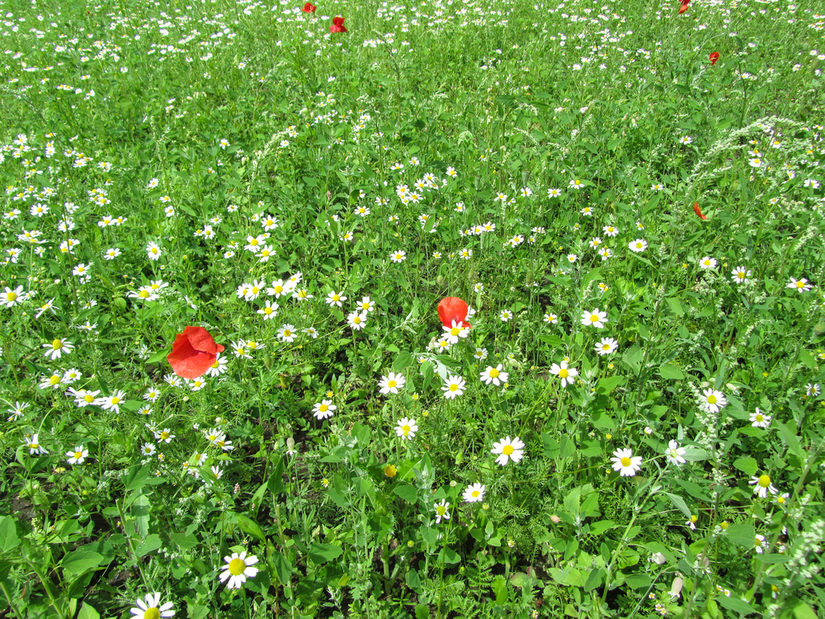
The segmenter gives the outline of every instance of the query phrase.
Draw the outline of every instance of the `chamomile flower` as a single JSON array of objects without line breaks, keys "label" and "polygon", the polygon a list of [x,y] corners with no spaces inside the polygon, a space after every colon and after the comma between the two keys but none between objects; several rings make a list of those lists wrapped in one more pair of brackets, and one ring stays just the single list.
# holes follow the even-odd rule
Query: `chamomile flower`
[{"label": "chamomile flower", "polygon": [[390,258],[391,262],[396,263],[400,263],[406,260],[406,252],[403,250],[396,250],[391,254]]},{"label": "chamomile flower", "polygon": [[408,441],[413,438],[418,430],[418,427],[415,419],[404,417],[398,421],[395,430],[397,436]]},{"label": "chamomile flower", "polygon": [[74,449],[69,451],[65,454],[67,458],[67,463],[71,465],[75,465],[82,464],[89,455],[88,449],[81,445],[78,445],[74,447]]},{"label": "chamomile flower", "polygon": [[618,342],[614,339],[609,337],[605,337],[595,344],[595,352],[600,356],[611,354],[616,351],[618,347]]},{"label": "chamomile flower", "polygon": [[503,309],[500,313],[499,317],[502,322],[508,322],[513,319],[513,312],[508,309]]},{"label": "chamomile flower", "polygon": [[560,364],[554,363],[550,369],[550,373],[557,376],[561,379],[562,386],[563,388],[570,384],[573,384],[575,378],[578,374],[578,370],[568,366],[568,360],[563,360]]},{"label": "chamomile flower", "polygon": [[497,456],[495,462],[501,466],[505,466],[510,461],[517,463],[523,458],[525,445],[518,437],[512,438],[509,436],[494,443],[491,453]]},{"label": "chamomile flower", "polygon": [[157,261],[161,257],[162,253],[160,247],[155,242],[151,242],[147,244],[146,248],[147,257],[153,261]]},{"label": "chamomile flower", "polygon": [[174,604],[170,602],[160,605],[160,593],[147,593],[143,599],[136,600],[136,606],[130,609],[131,614],[139,619],[154,619],[172,617],[175,615]]},{"label": "chamomile flower", "polygon": [[387,376],[383,376],[379,382],[380,392],[382,394],[398,394],[398,389],[403,389],[406,383],[406,379],[403,375],[390,372]]},{"label": "chamomile flower", "polygon": [[240,553],[240,554],[233,552],[231,556],[225,556],[221,572],[219,578],[222,583],[227,582],[227,589],[240,589],[247,579],[255,577],[259,570],[254,565],[258,563],[258,558],[253,555],[247,556],[246,550]]},{"label": "chamomile flower", "polygon": [[486,384],[491,384],[498,386],[508,381],[509,375],[507,372],[503,371],[503,364],[499,364],[495,367],[489,366],[480,374],[480,380]]},{"label": "chamomile flower", "polygon": [[442,328],[444,332],[443,337],[447,339],[452,344],[458,343],[459,339],[465,338],[469,335],[470,327],[462,321],[458,321],[453,320],[450,326],[443,326]]},{"label": "chamomile flower", "polygon": [[450,518],[449,508],[450,504],[443,498],[439,503],[435,503],[434,507],[436,516],[436,523],[440,524],[442,519],[449,520]]},{"label": "chamomile flower", "polygon": [[592,326],[596,328],[603,328],[605,323],[608,322],[607,313],[596,308],[593,310],[588,312],[588,311],[583,312],[581,319],[581,324],[587,326]]},{"label": "chamomile flower", "polygon": [[737,266],[732,270],[731,275],[731,280],[738,284],[742,284],[747,283],[752,275],[752,271],[743,266]]},{"label": "chamomile flower", "polygon": [[633,477],[640,470],[642,462],[642,457],[633,455],[632,449],[617,449],[613,454],[612,460],[613,464],[612,466],[613,470],[619,472],[621,476]]},{"label": "chamomile flower", "polygon": [[314,404],[313,410],[313,414],[319,421],[333,416],[335,411],[337,410],[337,406],[333,404],[331,400],[324,399],[319,403]]},{"label": "chamomile flower", "polygon": [[331,307],[342,307],[342,303],[347,300],[347,297],[343,295],[343,292],[330,291],[325,300],[326,303]]},{"label": "chamomile flower", "polygon": [[462,377],[450,375],[446,379],[442,388],[445,399],[453,399],[463,394],[466,386],[466,382]]},{"label": "chamomile flower", "polygon": [[463,500],[470,503],[476,502],[480,502],[483,500],[486,488],[482,483],[474,483],[466,488],[462,496]]},{"label": "chamomile flower", "polygon": [[792,277],[790,277],[786,288],[793,289],[797,290],[800,293],[806,292],[812,289],[811,283],[810,285],[805,277],[798,280]]},{"label": "chamomile flower", "polygon": [[686,452],[685,448],[679,446],[677,440],[670,440],[667,449],[665,450],[665,454],[667,462],[678,466],[686,462],[684,456]]},{"label": "chamomile flower", "polygon": [[716,268],[717,264],[717,259],[707,256],[706,256],[699,260],[699,267],[703,270],[707,270]]},{"label": "chamomile flower", "polygon": [[366,324],[367,316],[367,312],[352,311],[347,317],[347,323],[353,331],[359,331],[363,329]]},{"label": "chamomile flower", "polygon": [[648,245],[647,240],[641,239],[636,239],[632,241],[628,244],[629,249],[635,253],[639,253],[643,252],[647,249]]},{"label": "chamomile flower", "polygon": [[29,451],[29,455],[44,455],[50,453],[40,444],[39,440],[38,433],[33,434],[24,436],[24,440]]},{"label": "chamomile flower", "polygon": [[292,343],[296,339],[297,335],[296,329],[293,325],[289,324],[284,324],[278,331],[275,336],[281,341],[287,343]]},{"label": "chamomile flower", "polygon": [[757,407],[753,413],[751,413],[749,419],[753,427],[767,429],[770,425],[772,417],[764,414],[761,412],[760,408]]},{"label": "chamomile flower", "polygon": [[74,348],[73,344],[67,340],[58,338],[55,338],[52,342],[43,344],[41,347],[45,349],[44,356],[52,360],[59,359],[62,355],[71,353]]},{"label": "chamomile flower", "polygon": [[754,486],[754,494],[764,499],[768,493],[775,495],[778,493],[778,489],[773,484],[770,476],[766,474],[762,474],[761,476],[753,476],[748,484]]},{"label": "chamomile flower", "polygon": [[727,405],[727,401],[725,395],[720,391],[712,389],[704,389],[699,401],[699,407],[704,411],[708,413],[717,413]]}]

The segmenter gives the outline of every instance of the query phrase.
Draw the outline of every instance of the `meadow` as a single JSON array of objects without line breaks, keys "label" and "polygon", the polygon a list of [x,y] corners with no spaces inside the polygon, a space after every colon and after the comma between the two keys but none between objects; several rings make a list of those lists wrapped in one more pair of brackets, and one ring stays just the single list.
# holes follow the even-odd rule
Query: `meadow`
[{"label": "meadow", "polygon": [[0,21],[0,177],[4,189],[0,223],[0,616],[17,618],[302,617],[770,617],[812,619],[825,615],[823,474],[825,470],[825,221],[825,10],[814,1],[732,0],[416,0],[392,2],[207,0],[3,0]]}]

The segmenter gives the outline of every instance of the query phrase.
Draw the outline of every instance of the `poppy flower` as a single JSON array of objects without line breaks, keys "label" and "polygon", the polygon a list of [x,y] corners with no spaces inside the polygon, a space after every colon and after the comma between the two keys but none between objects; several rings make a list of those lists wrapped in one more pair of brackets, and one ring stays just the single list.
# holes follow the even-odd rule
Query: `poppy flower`
[{"label": "poppy flower", "polygon": [[680,5],[681,5],[679,9],[678,14],[681,14],[688,10],[688,7],[690,0],[680,0]]},{"label": "poppy flower", "polygon": [[437,309],[440,320],[445,327],[452,327],[454,321],[456,326],[470,326],[466,320],[469,308],[466,302],[459,298],[455,297],[446,297],[439,302]]},{"label": "poppy flower", "polygon": [[193,379],[203,375],[217,359],[217,353],[224,352],[224,346],[217,344],[207,330],[201,327],[187,326],[182,333],[177,334],[172,350],[167,359],[175,373],[182,378]]},{"label": "poppy flower", "polygon": [[308,13],[315,13],[317,7],[309,2],[307,2],[302,9],[303,12]]},{"label": "poppy flower", "polygon": [[717,62],[720,56],[719,52],[712,52],[709,56],[710,64],[713,65]]},{"label": "poppy flower", "polygon": [[344,19],[346,18],[340,17],[333,18],[333,23],[330,27],[330,33],[343,32],[347,32],[347,29],[343,25]]},{"label": "poppy flower", "polygon": [[698,204],[698,202],[695,202],[693,206],[694,212],[695,212],[697,216],[704,220],[707,220],[707,216],[703,214]]}]

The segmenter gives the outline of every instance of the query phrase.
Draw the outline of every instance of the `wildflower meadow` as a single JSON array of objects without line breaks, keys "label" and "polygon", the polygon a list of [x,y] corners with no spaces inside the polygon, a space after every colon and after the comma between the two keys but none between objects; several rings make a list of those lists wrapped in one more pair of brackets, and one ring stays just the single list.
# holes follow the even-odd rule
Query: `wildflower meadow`
[{"label": "wildflower meadow", "polygon": [[375,0],[305,3],[289,0],[1,0],[0,169],[3,190],[0,234],[0,616],[17,618],[512,617],[770,617],[808,619],[825,616],[823,475],[825,471],[825,6],[811,0]]}]

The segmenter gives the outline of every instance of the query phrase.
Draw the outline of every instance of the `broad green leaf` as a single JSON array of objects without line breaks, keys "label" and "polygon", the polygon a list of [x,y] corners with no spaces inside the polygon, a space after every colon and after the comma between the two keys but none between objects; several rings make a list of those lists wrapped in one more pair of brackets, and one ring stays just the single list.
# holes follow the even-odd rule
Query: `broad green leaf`
[{"label": "broad green leaf", "polygon": [[735,597],[728,597],[724,595],[720,595],[716,599],[719,605],[729,610],[739,613],[745,616],[757,612],[745,601]]},{"label": "broad green leaf", "polygon": [[744,548],[753,548],[755,539],[755,528],[753,522],[742,522],[730,524],[726,532],[726,537],[733,543]]},{"label": "broad green leaf", "polygon": [[671,493],[665,493],[677,509],[679,509],[688,519],[691,515],[691,511],[684,500],[681,496]]},{"label": "broad green leaf", "polygon": [[659,373],[663,379],[670,380],[681,380],[685,378],[685,375],[682,371],[680,367],[674,364],[668,363],[660,366],[659,369]]},{"label": "broad green leaf", "polygon": [[413,485],[409,484],[404,484],[396,487],[393,491],[396,495],[400,497],[409,503],[416,503],[418,495],[417,490]]},{"label": "broad green leaf", "polygon": [[16,528],[16,520],[11,516],[0,516],[0,552],[8,552],[18,547],[20,543]]},{"label": "broad green leaf", "polygon": [[320,543],[316,542],[311,545],[308,553],[310,558],[316,563],[324,563],[336,559],[342,555],[343,551],[341,548],[330,543]]},{"label": "broad green leaf", "polygon": [[749,476],[754,476],[758,468],[758,463],[753,457],[747,456],[743,456],[738,458],[733,462],[733,466],[744,473]]},{"label": "broad green leaf", "polygon": [[147,536],[145,540],[139,544],[135,550],[136,556],[141,557],[154,551],[161,547],[163,543],[159,535],[154,533]]},{"label": "broad green leaf", "polygon": [[624,384],[626,381],[626,377],[616,375],[603,378],[599,380],[596,389],[597,392],[601,394],[609,394],[617,387]]},{"label": "broad green leaf", "polygon": [[61,561],[61,566],[67,579],[72,581],[79,576],[100,566],[104,561],[104,557],[99,553],[81,548],[65,555]]}]

